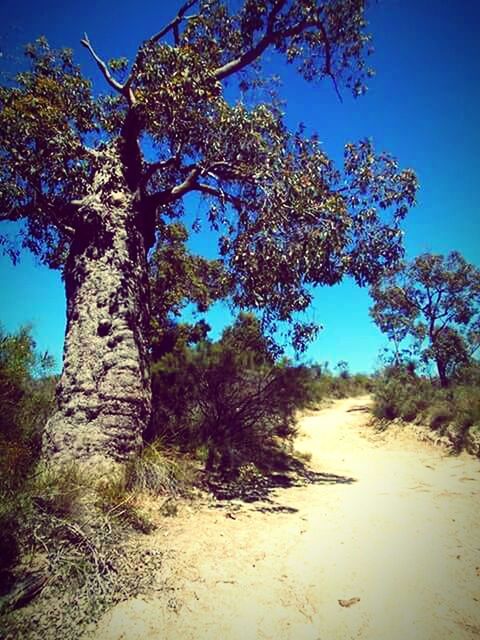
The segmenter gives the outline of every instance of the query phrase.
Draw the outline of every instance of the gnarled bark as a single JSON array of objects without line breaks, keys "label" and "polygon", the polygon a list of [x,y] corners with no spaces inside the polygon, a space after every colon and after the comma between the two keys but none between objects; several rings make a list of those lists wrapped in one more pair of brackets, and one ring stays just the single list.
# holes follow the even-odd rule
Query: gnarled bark
[{"label": "gnarled bark", "polygon": [[124,460],[140,447],[142,435],[150,417],[151,397],[147,351],[148,285],[145,238],[138,194],[131,192],[124,180],[120,158],[113,148],[103,154],[89,194],[81,202],[79,210],[79,224],[65,268],[65,280],[67,299],[67,324],[63,370],[57,393],[58,409],[47,425],[44,440],[45,457],[61,461],[73,459],[97,464]]}]

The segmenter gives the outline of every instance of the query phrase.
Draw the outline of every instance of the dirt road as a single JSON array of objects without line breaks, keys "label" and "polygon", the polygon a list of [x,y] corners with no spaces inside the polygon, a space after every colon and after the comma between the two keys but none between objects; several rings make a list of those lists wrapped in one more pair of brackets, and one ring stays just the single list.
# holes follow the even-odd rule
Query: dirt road
[{"label": "dirt road", "polygon": [[480,636],[480,464],[470,456],[447,457],[442,450],[420,442],[405,431],[384,437],[375,436],[367,425],[367,397],[337,401],[329,408],[302,419],[298,449],[312,454],[311,467],[325,475],[323,482],[275,491],[272,503],[228,504],[216,509],[210,504],[184,508],[151,538],[152,546],[166,552],[163,573],[158,578],[163,590],[157,596],[125,602],[104,617],[93,637],[99,640],[380,640],[421,640],[472,639]]}]

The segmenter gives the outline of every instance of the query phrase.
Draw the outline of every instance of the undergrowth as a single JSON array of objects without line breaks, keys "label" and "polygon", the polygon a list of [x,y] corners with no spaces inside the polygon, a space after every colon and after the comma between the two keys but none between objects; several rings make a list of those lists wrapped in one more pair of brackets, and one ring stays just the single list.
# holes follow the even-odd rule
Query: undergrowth
[{"label": "undergrowth", "polygon": [[467,380],[455,380],[446,388],[441,388],[436,382],[416,375],[406,370],[387,370],[377,378],[374,389],[373,415],[380,421],[390,421],[398,419],[428,426],[440,436],[446,436],[457,451],[467,448],[478,455],[477,446],[473,441],[474,434],[480,432],[480,373],[477,377],[469,371]]},{"label": "undergrowth", "polygon": [[187,462],[173,462],[158,443],[148,448],[120,472],[94,482],[74,464],[53,467],[42,465],[33,469],[21,492],[3,492],[0,513],[3,549],[9,557],[3,556],[4,577],[10,580],[0,601],[1,624],[5,640],[20,638],[39,640],[59,638],[76,639],[110,607],[123,600],[147,592],[161,563],[161,555],[150,551],[147,544],[143,545],[139,534],[151,533],[158,525],[161,516],[173,515],[173,506],[169,505],[169,513],[162,513],[160,504],[155,512],[145,507],[145,494],[164,495],[163,506],[174,495],[185,493],[191,477]]}]

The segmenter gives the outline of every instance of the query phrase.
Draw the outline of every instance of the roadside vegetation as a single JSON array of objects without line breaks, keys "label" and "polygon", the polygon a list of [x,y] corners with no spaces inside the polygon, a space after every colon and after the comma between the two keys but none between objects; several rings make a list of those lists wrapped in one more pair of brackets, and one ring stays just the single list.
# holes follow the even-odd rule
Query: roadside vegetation
[{"label": "roadside vegetation", "polygon": [[[413,360],[398,363],[398,353],[374,376],[350,373],[347,362],[300,365],[286,359],[263,332],[256,316],[242,312],[217,341],[209,340],[206,322],[190,325],[164,320],[152,341],[153,415],[144,448],[115,476],[101,477],[94,483],[75,463],[54,469],[38,459],[44,424],[53,409],[56,378],[50,374],[52,362],[48,355],[39,355],[28,329],[0,337],[0,544],[2,551],[0,562],[0,609],[7,638],[54,638],[61,627],[64,637],[77,637],[78,629],[100,616],[112,604],[148,588],[153,568],[162,562],[160,557],[151,558],[137,538],[156,530],[163,518],[176,515],[178,496],[191,496],[200,489],[219,491],[218,495],[255,495],[254,488],[262,485],[273,472],[305,468],[293,449],[298,412],[318,409],[326,400],[370,393],[374,395],[373,413],[382,427],[399,420],[429,426],[437,435],[447,437],[458,451],[465,447],[477,456],[480,431],[480,365],[473,359],[457,369],[446,387],[422,374]],[[27,606],[40,592],[42,605],[30,611]],[[68,613],[57,603],[68,600]]]},{"label": "roadside vegetation", "polygon": [[446,256],[426,253],[418,256],[410,263],[401,263],[372,288],[373,305],[371,311],[373,320],[389,339],[392,346],[390,361],[376,380],[374,414],[379,419],[387,422],[397,419],[429,426],[438,438],[444,438],[457,452],[465,448],[473,454],[480,455],[480,365],[476,355],[480,346],[480,271],[455,251]]},{"label": "roadside vegetation", "polygon": [[449,387],[443,387],[438,380],[417,374],[414,362],[404,365],[389,365],[377,377],[374,384],[374,397],[373,414],[384,427],[399,420],[429,427],[434,433],[435,437],[442,438],[456,451],[465,450],[480,457],[480,364],[473,362],[459,370],[457,374],[450,382]]},{"label": "roadside vegetation", "polygon": [[[255,316],[243,313],[216,343],[208,338],[209,327],[204,322],[194,326],[164,321],[152,343],[153,404],[154,411],[145,446],[117,475],[92,480],[80,465],[73,463],[54,468],[39,459],[44,425],[54,408],[56,377],[51,375],[52,361],[48,355],[39,355],[29,329],[0,336],[0,585],[0,613],[6,638],[78,637],[78,631],[115,603],[147,589],[160,557],[152,558],[137,540],[157,528],[163,518],[176,515],[178,496],[193,496],[199,489],[226,486],[238,492],[263,482],[270,473],[303,468],[293,449],[297,412],[318,407],[326,398],[353,395],[371,389],[368,377],[350,374],[346,362],[341,362],[331,371],[328,364],[307,366],[296,364],[283,357],[263,332]],[[33,608],[27,606],[40,594]]]}]

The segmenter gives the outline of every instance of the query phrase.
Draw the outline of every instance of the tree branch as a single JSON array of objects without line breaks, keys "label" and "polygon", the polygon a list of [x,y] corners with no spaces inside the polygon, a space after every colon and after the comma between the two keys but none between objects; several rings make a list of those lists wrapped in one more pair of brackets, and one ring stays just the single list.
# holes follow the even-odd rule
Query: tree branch
[{"label": "tree branch", "polygon": [[192,191],[197,179],[202,174],[203,168],[198,164],[190,168],[190,170],[186,178],[180,183],[174,186],[148,196],[148,200],[155,206],[159,206],[169,204],[175,202],[188,192]]},{"label": "tree branch", "polygon": [[234,205],[237,209],[241,209],[242,205],[242,200],[236,197],[231,194],[224,192],[222,189],[214,187],[208,184],[202,183],[196,183],[193,190],[205,193],[212,196],[216,197],[223,201],[227,201]]},{"label": "tree branch", "polygon": [[240,56],[228,62],[215,70],[213,74],[218,80],[222,80],[231,75],[241,70],[250,64],[256,59],[260,57],[263,53],[274,41],[275,37],[264,36],[255,47],[247,51]]},{"label": "tree branch", "polygon": [[324,73],[330,77],[334,86],[335,91],[340,102],[343,102],[337,83],[335,76],[332,70],[331,53],[330,43],[324,26],[322,22],[318,19],[318,25],[317,25],[321,32],[325,49],[325,68]]},{"label": "tree branch", "polygon": [[179,41],[179,32],[178,27],[182,20],[186,19],[190,19],[194,16],[185,17],[185,13],[199,0],[188,0],[179,10],[175,18],[159,31],[143,42],[142,46],[138,49],[128,77],[123,85],[124,91],[128,91],[128,94],[134,102],[134,95],[131,89],[131,85],[134,79],[136,66],[138,62],[141,49],[146,45],[156,43],[168,33],[173,30],[175,43],[178,47]]},{"label": "tree branch", "polygon": [[105,62],[97,55],[90,42],[87,34],[85,32],[84,37],[80,42],[85,47],[86,47],[94,59],[106,80],[111,87],[123,95],[125,95],[125,86],[118,82],[111,74]]},{"label": "tree branch", "polygon": [[24,208],[23,212],[17,207],[12,207],[8,212],[4,211],[0,213],[0,222],[7,221],[14,222],[19,220],[27,215],[25,212],[29,208]]},{"label": "tree branch", "polygon": [[283,7],[286,3],[285,0],[277,0],[274,5],[267,19],[267,25],[264,36],[260,39],[256,46],[248,50],[238,57],[228,62],[215,70],[214,75],[218,80],[222,80],[227,77],[241,70],[250,64],[256,59],[262,55],[265,50],[277,40],[281,38],[291,38],[300,34],[310,28],[314,27],[319,29],[321,33],[325,51],[325,60],[324,73],[331,78],[336,93],[340,101],[343,102],[334,73],[332,69],[332,56],[330,44],[326,30],[323,23],[318,16],[313,20],[304,20],[289,28],[282,30],[275,31],[274,27],[276,18]]},{"label": "tree branch", "polygon": [[168,33],[173,30],[174,34],[175,44],[178,45],[179,43],[178,28],[179,23],[185,18],[185,13],[199,0],[189,0],[181,7],[176,16],[173,20],[172,20],[164,27],[158,32],[149,38],[147,41],[151,43],[157,42],[161,39]]},{"label": "tree branch", "polygon": [[[195,191],[216,197],[224,202],[228,201],[240,210],[242,203],[241,199],[207,183],[202,183],[198,181],[199,178],[208,174],[210,167],[205,168],[198,164],[189,167],[189,172],[185,179],[180,183],[167,189],[155,193],[147,197],[150,203],[156,207],[173,203],[189,192]],[[166,166],[177,160],[173,158],[155,164]],[[221,165],[225,163],[217,163]]]},{"label": "tree branch", "polygon": [[144,185],[153,177],[156,172],[160,170],[164,170],[170,167],[178,166],[180,161],[180,156],[177,154],[165,160],[160,161],[152,163],[148,163],[146,167],[144,172],[143,179]]}]

